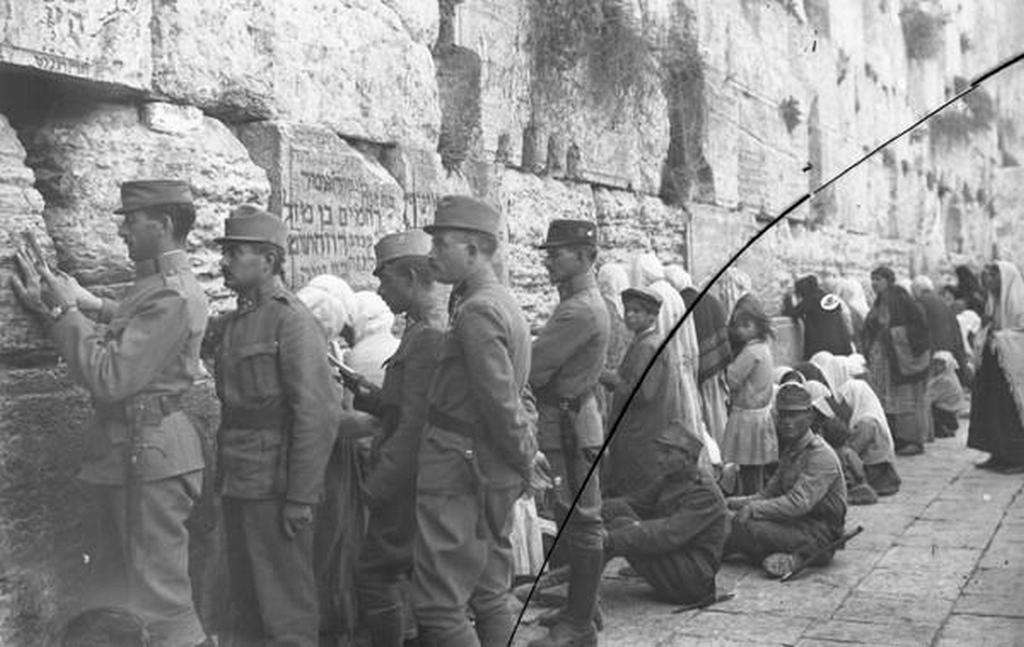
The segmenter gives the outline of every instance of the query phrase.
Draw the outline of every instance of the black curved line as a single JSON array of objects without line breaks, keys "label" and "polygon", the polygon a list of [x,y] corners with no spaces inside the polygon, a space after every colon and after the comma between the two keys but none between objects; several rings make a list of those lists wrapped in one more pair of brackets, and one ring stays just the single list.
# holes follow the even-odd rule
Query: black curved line
[{"label": "black curved line", "polygon": [[[506,647],[511,647],[537,586],[564,531],[569,525],[571,516],[576,510],[582,494],[593,475],[628,409],[658,358],[687,319],[693,309],[729,268],[733,266],[746,251],[791,213],[813,197],[818,192],[830,186],[895,141],[904,136],[938,113],[976,89],[985,80],[1024,59],[1024,51],[996,65],[980,75],[964,89],[899,132],[875,147],[817,188],[805,194],[789,205],[745,242],[712,277],[661,342],[631,391],[575,494],[565,521],[556,531],[550,548],[520,610]],[[566,461],[567,468],[571,470],[571,465]]]}]

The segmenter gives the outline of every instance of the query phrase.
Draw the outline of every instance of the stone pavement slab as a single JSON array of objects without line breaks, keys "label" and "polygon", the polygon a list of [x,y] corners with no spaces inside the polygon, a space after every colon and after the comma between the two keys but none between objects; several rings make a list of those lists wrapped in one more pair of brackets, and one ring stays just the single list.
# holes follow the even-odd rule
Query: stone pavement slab
[{"label": "stone pavement slab", "polygon": [[[965,645],[1024,645],[1024,475],[1005,476],[973,468],[985,456],[965,447],[965,428],[956,437],[929,444],[924,456],[898,457],[897,469],[904,481],[900,492],[872,506],[850,507],[847,526],[863,525],[865,529],[828,567],[810,570],[796,580],[785,584],[765,578],[756,567],[740,563],[725,563],[718,576],[718,590],[735,592],[736,598],[704,610],[673,615],[673,606],[656,601],[643,580],[617,576],[622,560],[614,560],[607,568],[601,596],[606,625],[598,644],[619,647],[707,645],[737,646],[766,645],[796,645],[800,647],[833,647],[855,645]],[[520,647],[545,632],[533,624],[518,631],[515,646]],[[543,608],[529,608],[526,617],[535,617]]]}]

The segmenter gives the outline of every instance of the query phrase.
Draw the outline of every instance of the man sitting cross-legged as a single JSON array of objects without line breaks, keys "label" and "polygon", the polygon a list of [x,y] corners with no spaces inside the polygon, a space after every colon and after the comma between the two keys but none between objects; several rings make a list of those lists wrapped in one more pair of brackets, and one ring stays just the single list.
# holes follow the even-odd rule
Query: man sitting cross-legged
[{"label": "man sitting cross-legged", "polygon": [[601,509],[608,531],[605,540],[605,556],[625,556],[630,565],[667,601],[680,604],[692,604],[712,599],[715,595],[715,577],[721,563],[727,516],[725,501],[714,481],[697,466],[703,445],[702,441],[679,426],[670,426],[657,437],[659,477],[651,485],[625,497],[606,501]]},{"label": "man sitting cross-legged", "polygon": [[[791,382],[782,385],[776,397],[777,420],[776,427],[780,449],[780,461],[777,471],[763,490],[755,495],[727,499],[728,508],[735,511],[725,549],[726,554],[741,553],[761,563],[770,575],[779,576],[795,568],[843,535],[847,507],[845,483],[840,462],[831,447],[811,430],[813,416],[811,396],[801,384]],[[830,553],[817,557],[825,563],[832,558]]]}]

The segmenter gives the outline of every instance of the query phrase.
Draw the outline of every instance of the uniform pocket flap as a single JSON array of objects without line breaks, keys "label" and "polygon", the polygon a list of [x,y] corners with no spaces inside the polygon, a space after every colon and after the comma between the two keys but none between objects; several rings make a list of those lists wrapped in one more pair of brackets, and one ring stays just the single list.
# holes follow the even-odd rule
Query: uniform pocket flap
[{"label": "uniform pocket flap", "polygon": [[276,354],[278,350],[278,344],[275,340],[270,342],[264,342],[249,344],[236,349],[232,354],[239,359],[255,356],[269,354]]},{"label": "uniform pocket flap", "polygon": [[436,445],[439,449],[461,453],[473,450],[474,446],[473,440],[462,435],[437,428],[430,429],[428,437],[431,442]]}]

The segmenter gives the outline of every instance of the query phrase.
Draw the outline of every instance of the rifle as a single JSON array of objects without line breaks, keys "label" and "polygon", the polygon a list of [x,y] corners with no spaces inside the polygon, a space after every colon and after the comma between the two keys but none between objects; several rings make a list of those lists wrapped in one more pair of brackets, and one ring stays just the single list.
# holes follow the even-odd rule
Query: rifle
[{"label": "rifle", "polygon": [[805,570],[818,558],[844,546],[850,540],[859,534],[864,530],[863,526],[859,525],[853,530],[846,533],[838,539],[820,548],[811,554],[792,570],[782,575],[779,581],[784,582],[792,580]]}]

